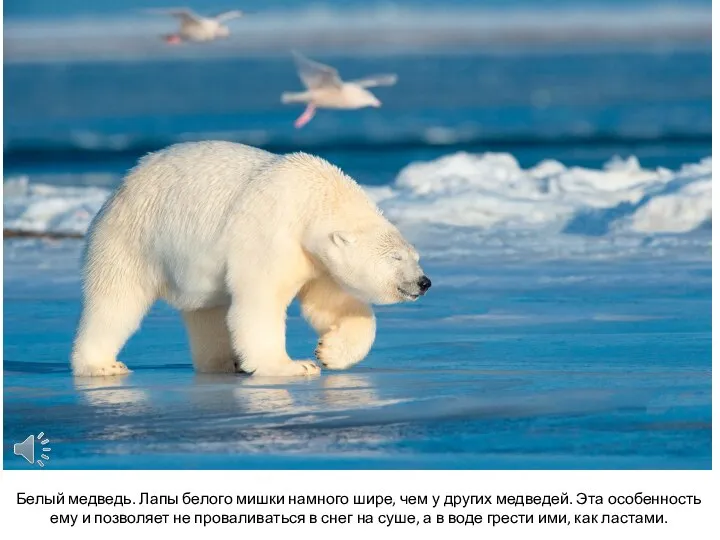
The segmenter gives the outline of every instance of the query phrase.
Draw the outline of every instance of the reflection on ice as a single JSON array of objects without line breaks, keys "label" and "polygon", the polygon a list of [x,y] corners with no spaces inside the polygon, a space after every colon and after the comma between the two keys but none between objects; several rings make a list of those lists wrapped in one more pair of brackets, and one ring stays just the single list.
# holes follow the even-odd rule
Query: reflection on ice
[{"label": "reflection on ice", "polygon": [[329,410],[340,410],[352,408],[376,407],[389,403],[380,399],[372,384],[371,378],[361,374],[340,374],[334,373],[323,378],[321,399],[324,406]]},{"label": "reflection on ice", "polygon": [[319,378],[316,383],[295,378],[261,377],[242,377],[234,389],[234,394],[243,412],[258,413],[280,416],[290,414],[294,416],[323,414],[348,410],[383,406],[398,402],[398,400],[381,399],[375,389],[371,377],[361,374],[332,373]]},{"label": "reflection on ice", "polygon": [[[246,377],[238,378],[239,384],[234,387],[233,394],[243,412],[254,414],[286,414],[292,412],[298,412],[297,408],[293,409],[295,402],[289,390],[283,386],[273,386],[272,380],[267,378]],[[282,383],[278,380],[278,385]]]},{"label": "reflection on ice", "polygon": [[80,395],[90,406],[112,408],[114,412],[120,415],[138,413],[144,410],[148,399],[148,394],[145,390],[127,385],[128,381],[128,375],[108,377],[85,377],[72,379]]}]

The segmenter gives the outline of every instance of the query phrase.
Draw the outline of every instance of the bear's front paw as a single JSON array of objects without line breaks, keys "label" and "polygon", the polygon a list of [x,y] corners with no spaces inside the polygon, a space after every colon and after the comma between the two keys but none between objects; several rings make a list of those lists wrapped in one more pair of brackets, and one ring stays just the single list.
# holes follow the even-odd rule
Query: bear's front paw
[{"label": "bear's front paw", "polygon": [[260,367],[253,372],[253,375],[262,376],[312,376],[319,375],[321,370],[313,361],[306,360],[300,361],[292,361]]},{"label": "bear's front paw", "polygon": [[298,370],[299,374],[304,375],[316,375],[320,374],[321,370],[317,364],[312,361],[306,360],[308,361],[297,361],[293,362],[293,369]]},{"label": "bear's front paw", "polygon": [[114,361],[110,363],[98,364],[84,364],[73,366],[73,374],[77,377],[102,377],[124,375],[131,372],[124,363],[118,361]]},{"label": "bear's front paw", "polygon": [[336,370],[345,369],[358,362],[364,357],[363,351],[356,351],[357,347],[353,347],[338,331],[331,331],[326,334],[319,340],[318,345],[315,351],[315,357],[323,366],[329,369]]}]

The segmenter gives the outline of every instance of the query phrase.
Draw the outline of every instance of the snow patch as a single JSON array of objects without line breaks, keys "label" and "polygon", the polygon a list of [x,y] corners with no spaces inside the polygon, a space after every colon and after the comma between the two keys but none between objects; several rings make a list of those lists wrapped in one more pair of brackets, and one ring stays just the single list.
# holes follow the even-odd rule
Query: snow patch
[{"label": "snow patch", "polygon": [[711,157],[699,163],[682,167],[679,171],[643,169],[636,158],[614,158],[601,169],[567,167],[554,160],[544,161],[529,169],[522,169],[513,155],[501,153],[472,154],[458,153],[427,162],[412,163],[401,171],[393,186],[389,188],[369,188],[370,193],[391,220],[406,223],[425,223],[455,227],[515,230],[542,230],[551,233],[564,233],[598,236],[620,232],[648,234],[690,232],[711,223]]},{"label": "snow patch", "polygon": [[[362,186],[389,219],[399,224],[410,233],[432,226],[444,236],[451,235],[451,244],[458,247],[466,237],[464,231],[482,230],[484,241],[491,242],[495,231],[502,247],[511,238],[538,238],[554,242],[563,237],[604,237],[618,240],[629,235],[637,238],[673,234],[678,235],[709,227],[712,221],[711,192],[712,169],[709,157],[696,164],[686,165],[676,171],[643,169],[635,158],[610,160],[602,169],[568,167],[556,161],[547,160],[524,170],[512,155],[500,153],[473,154],[457,153],[428,162],[413,163],[404,168],[392,185],[379,187]],[[111,191],[98,187],[71,187],[33,183],[25,176],[4,181],[4,226],[6,230],[61,234],[83,234]]]}]

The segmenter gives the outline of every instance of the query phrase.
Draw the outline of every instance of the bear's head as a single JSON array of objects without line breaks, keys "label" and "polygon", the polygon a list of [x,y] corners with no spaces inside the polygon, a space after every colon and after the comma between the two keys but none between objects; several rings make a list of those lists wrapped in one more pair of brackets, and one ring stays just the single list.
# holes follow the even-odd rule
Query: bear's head
[{"label": "bear's head", "polygon": [[326,269],[338,284],[358,299],[374,304],[391,304],[415,300],[426,293],[432,284],[419,265],[419,256],[414,247],[407,242],[397,230],[391,227],[378,227],[351,231],[338,230],[331,233],[318,254]]}]

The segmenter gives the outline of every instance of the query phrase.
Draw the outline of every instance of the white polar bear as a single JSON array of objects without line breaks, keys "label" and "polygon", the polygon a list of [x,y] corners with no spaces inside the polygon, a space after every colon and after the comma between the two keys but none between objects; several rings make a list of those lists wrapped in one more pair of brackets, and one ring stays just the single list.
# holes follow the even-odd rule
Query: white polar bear
[{"label": "white polar bear", "polygon": [[321,336],[314,356],[328,369],[344,369],[366,357],[375,338],[375,318],[369,304],[387,304],[414,300],[425,293],[431,284],[419,265],[419,255],[353,180],[323,159],[301,153],[281,156],[235,143],[213,141],[178,144],[142,158],[91,223],[84,258],[83,308],[73,347],[71,363],[75,376],[102,376],[126,373],[129,369],[115,358],[153,303],[160,298],[181,311],[187,329],[194,366],[200,372],[244,372],[259,375],[300,375],[320,372],[314,361],[291,361],[285,346],[286,308],[298,296],[304,316]]}]

